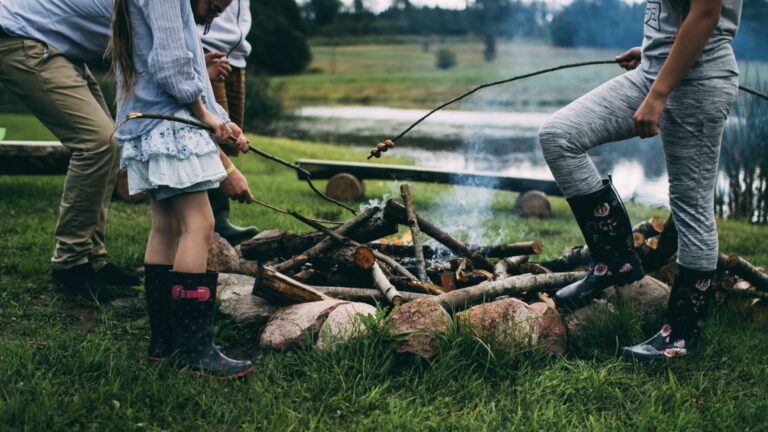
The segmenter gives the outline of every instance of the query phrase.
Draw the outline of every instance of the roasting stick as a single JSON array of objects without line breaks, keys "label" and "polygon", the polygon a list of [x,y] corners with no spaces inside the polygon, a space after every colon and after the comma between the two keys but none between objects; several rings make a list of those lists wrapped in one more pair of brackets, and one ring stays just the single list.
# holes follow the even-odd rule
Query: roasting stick
[{"label": "roasting stick", "polygon": [[[426,119],[438,111],[482,89],[507,83],[547,73],[569,68],[573,68],[592,65],[613,64],[619,61],[615,59],[610,60],[592,61],[561,65],[556,67],[549,68],[481,85],[435,108],[420,118],[395,137],[384,141],[371,150],[367,159],[376,158],[380,158],[382,154],[395,146],[395,143]],[[739,89],[753,95],[768,101],[768,95],[753,89],[739,85]]]}]

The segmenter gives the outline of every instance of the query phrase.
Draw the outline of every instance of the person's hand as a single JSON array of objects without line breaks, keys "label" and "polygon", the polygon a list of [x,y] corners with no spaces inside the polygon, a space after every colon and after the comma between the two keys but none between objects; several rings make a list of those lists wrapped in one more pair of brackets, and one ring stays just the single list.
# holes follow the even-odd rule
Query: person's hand
[{"label": "person's hand", "polygon": [[659,123],[667,101],[667,97],[658,94],[652,90],[648,94],[637,110],[634,115],[634,131],[639,137],[644,138],[655,136],[660,132]]},{"label": "person's hand", "polygon": [[234,142],[230,139],[228,143],[231,148],[234,148],[243,152],[247,152],[249,149],[250,142],[237,124],[230,122],[228,126],[231,132],[231,136],[237,140]]},{"label": "person's hand", "polygon": [[214,82],[217,81],[225,81],[232,69],[229,61],[225,58],[226,54],[224,53],[218,52],[216,53],[209,53],[205,54],[205,59],[207,71],[210,80]]},{"label": "person's hand", "polygon": [[244,203],[248,203],[252,202],[254,198],[249,188],[246,178],[235,168],[227,177],[227,178],[220,183],[220,189],[231,199]]},{"label": "person's hand", "polygon": [[198,116],[201,122],[210,127],[213,134],[217,142],[225,142],[232,133],[230,129],[229,124],[211,113],[207,110],[203,108],[200,116]]},{"label": "person's hand", "polygon": [[619,66],[627,70],[632,70],[636,68],[640,65],[641,59],[641,47],[634,47],[615,57],[615,59],[619,62]]}]

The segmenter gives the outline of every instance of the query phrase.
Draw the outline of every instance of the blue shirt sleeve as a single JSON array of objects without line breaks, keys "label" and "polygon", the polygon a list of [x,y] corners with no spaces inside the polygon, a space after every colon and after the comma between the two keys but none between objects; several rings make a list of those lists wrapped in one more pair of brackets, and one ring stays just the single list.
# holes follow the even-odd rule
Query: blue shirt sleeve
[{"label": "blue shirt sleeve", "polygon": [[[149,71],[157,83],[159,87],[177,99],[179,103],[187,105],[199,100],[204,92],[204,88],[193,68],[194,56],[189,50],[184,37],[185,33],[181,17],[181,0],[148,0],[143,2],[142,9],[152,31],[152,47],[148,60]],[[184,7],[190,7],[188,2]]]}]

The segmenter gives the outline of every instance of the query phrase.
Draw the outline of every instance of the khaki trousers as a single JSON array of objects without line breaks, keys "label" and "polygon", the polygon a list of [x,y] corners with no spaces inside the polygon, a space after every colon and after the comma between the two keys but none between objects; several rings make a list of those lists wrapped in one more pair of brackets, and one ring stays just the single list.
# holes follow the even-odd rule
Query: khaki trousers
[{"label": "khaki trousers", "polygon": [[44,43],[35,40],[6,37],[0,39],[0,82],[17,96],[29,109],[72,153],[61,201],[58,223],[55,232],[56,244],[51,265],[57,269],[65,269],[91,261],[97,270],[106,262],[105,235],[108,206],[117,176],[119,159],[117,146],[110,136],[114,130],[114,123],[97,82],[85,64],[75,63]]}]

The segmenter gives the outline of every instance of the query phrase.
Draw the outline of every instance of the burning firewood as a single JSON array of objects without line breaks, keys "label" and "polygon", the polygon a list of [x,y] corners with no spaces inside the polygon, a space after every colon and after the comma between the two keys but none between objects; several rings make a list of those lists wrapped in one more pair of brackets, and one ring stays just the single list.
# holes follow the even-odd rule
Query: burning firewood
[{"label": "burning firewood", "polygon": [[[417,216],[418,224],[422,231],[450,249],[457,254],[463,256],[470,258],[481,268],[489,271],[493,271],[493,265],[484,257],[478,253],[473,252],[468,246],[449,235],[421,217]],[[407,216],[405,207],[401,204],[391,198],[386,204],[384,211],[384,218],[404,225],[407,224]]]},{"label": "burning firewood", "polygon": [[[288,260],[274,266],[274,269],[279,272],[283,272],[297,268],[311,260],[312,258],[329,249],[334,245],[336,240],[332,238],[327,238],[304,252]],[[363,222],[370,219],[381,210],[379,207],[371,207],[340,226],[335,232],[340,235],[344,235],[351,231],[357,226]]]}]

